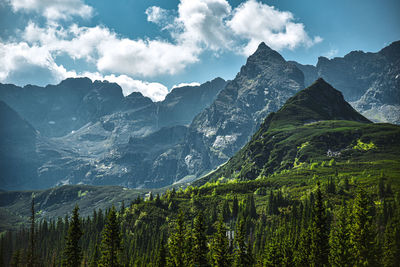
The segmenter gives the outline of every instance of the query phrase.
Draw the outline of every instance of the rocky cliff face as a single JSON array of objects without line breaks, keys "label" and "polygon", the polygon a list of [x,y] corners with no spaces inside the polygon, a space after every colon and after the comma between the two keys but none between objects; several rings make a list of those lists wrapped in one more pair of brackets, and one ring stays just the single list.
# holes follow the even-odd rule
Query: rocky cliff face
[{"label": "rocky cliff face", "polygon": [[[137,91],[123,98],[121,89],[117,84],[96,81],[92,83],[88,78],[66,79],[58,85],[44,87],[26,86],[22,88],[17,86],[0,84],[0,97],[21,112],[27,121],[39,129],[38,138],[32,138],[31,151],[36,151],[35,158],[35,167],[25,168],[27,172],[35,174],[35,188],[43,188],[61,184],[74,184],[82,182],[90,184],[121,184],[133,186],[142,186],[151,180],[163,183],[164,175],[172,175],[176,167],[176,162],[163,160],[169,147],[173,147],[186,131],[186,127],[181,125],[189,124],[195,115],[211,103],[226,83],[223,79],[218,78],[199,86],[176,88],[161,102],[154,102]],[[5,165],[3,169],[11,172],[4,179],[9,181],[15,171]],[[137,140],[145,142],[141,146],[132,145],[128,140]],[[159,142],[162,135],[176,136],[164,140],[162,146]],[[16,143],[21,136],[21,144],[26,145],[20,134],[14,134]],[[135,163],[132,155],[139,155]],[[10,188],[5,181],[2,188]],[[170,168],[171,162],[175,164],[175,168]],[[156,161],[153,168],[151,161]],[[132,163],[126,160],[132,158]]]},{"label": "rocky cliff face", "polygon": [[302,72],[292,64],[286,62],[280,54],[261,43],[255,53],[250,56],[233,81],[228,82],[225,88],[220,93],[212,105],[196,116],[189,128],[178,167],[177,179],[191,174],[197,176],[224,162],[243,146],[258,127],[267,114],[278,109],[286,100],[304,86],[304,77]]},{"label": "rocky cliff face", "polygon": [[400,40],[386,47],[376,53],[365,53],[361,51],[353,51],[341,58],[337,57],[330,60],[324,57],[320,57],[316,66],[304,65],[294,62],[295,65],[302,70],[305,76],[306,85],[308,85],[320,76],[342,92],[346,100],[350,102],[357,110],[374,121],[380,121],[400,124]]}]

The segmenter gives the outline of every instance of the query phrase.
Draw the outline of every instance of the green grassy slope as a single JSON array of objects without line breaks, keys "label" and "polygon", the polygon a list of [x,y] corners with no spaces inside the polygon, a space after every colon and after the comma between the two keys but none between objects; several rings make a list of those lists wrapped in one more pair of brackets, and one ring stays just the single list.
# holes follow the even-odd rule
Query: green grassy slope
[{"label": "green grassy slope", "polygon": [[362,172],[365,164],[373,165],[376,171],[390,173],[394,176],[400,177],[399,173],[389,167],[392,163],[397,164],[400,160],[400,126],[388,124],[373,124],[353,109],[343,98],[340,92],[336,90],[320,78],[314,84],[300,92],[288,100],[286,104],[276,113],[270,114],[249,142],[233,157],[225,164],[215,171],[197,181],[194,185],[201,185],[207,182],[214,182],[218,180],[253,180],[260,177],[264,177],[285,172],[304,169],[316,170],[318,166],[338,165],[345,166],[355,172]]}]

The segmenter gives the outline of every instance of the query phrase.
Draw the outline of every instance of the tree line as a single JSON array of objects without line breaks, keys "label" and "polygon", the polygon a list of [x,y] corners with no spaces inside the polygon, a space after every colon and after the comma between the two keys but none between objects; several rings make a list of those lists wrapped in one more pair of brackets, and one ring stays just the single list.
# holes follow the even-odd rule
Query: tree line
[{"label": "tree line", "polygon": [[33,199],[30,228],[4,234],[0,240],[0,262],[5,266],[224,266],[400,266],[400,197],[392,192],[390,186],[380,181],[376,191],[359,187],[338,189],[334,180],[329,179],[323,184],[318,183],[300,197],[292,197],[291,193],[281,188],[263,188],[244,193],[239,183],[240,193],[234,190],[224,195],[215,194],[215,190],[203,192],[201,188],[189,188],[179,191],[169,190],[162,196],[150,196],[147,202],[138,197],[126,208],[123,202],[118,210],[113,206],[106,211],[95,210],[90,217],[80,218],[79,207],[75,207],[70,218],[36,222]]}]

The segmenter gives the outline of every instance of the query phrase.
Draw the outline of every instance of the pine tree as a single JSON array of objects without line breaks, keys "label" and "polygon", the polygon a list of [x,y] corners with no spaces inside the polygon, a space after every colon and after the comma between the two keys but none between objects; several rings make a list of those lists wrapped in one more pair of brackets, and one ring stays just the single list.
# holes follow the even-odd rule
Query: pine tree
[{"label": "pine tree", "polygon": [[[22,254],[21,249],[20,251],[19,249],[14,252],[12,257],[10,266],[12,267],[16,267],[23,266],[23,263],[21,259],[23,255]],[[3,266],[2,264],[1,266]]]},{"label": "pine tree", "polygon": [[110,267],[115,267],[120,266],[118,259],[118,254],[122,248],[121,242],[120,227],[117,219],[115,207],[113,205],[107,216],[107,220],[102,233],[101,250],[101,256],[99,266]]},{"label": "pine tree", "polygon": [[193,258],[193,266],[199,266],[203,267],[205,266],[209,266],[207,259],[208,250],[207,243],[206,230],[203,212],[201,210],[195,219],[194,218],[193,240],[192,252]]},{"label": "pine tree", "polygon": [[237,197],[235,194],[233,201],[232,212],[232,216],[233,218],[237,218],[239,209],[239,206]]},{"label": "pine tree", "polygon": [[222,207],[222,215],[224,219],[225,222],[228,222],[229,218],[230,220],[231,214],[231,213],[228,200],[226,198],[225,200]]},{"label": "pine tree", "polygon": [[222,215],[221,215],[217,223],[217,232],[215,233],[213,243],[212,258],[214,262],[214,266],[219,267],[226,267],[231,266],[231,256],[229,250],[229,241],[226,234],[226,227],[224,223]]},{"label": "pine tree", "polygon": [[251,218],[257,218],[256,208],[253,194],[250,194],[248,197],[247,201],[247,205],[246,210],[247,208],[247,214],[250,215]]},{"label": "pine tree", "polygon": [[63,266],[70,267],[76,267],[80,266],[83,256],[81,247],[79,242],[81,237],[82,237],[83,233],[81,229],[81,224],[79,216],[79,208],[77,204],[74,209],[71,221],[69,225],[68,233],[66,237],[66,242],[64,250]]},{"label": "pine tree", "polygon": [[311,231],[310,227],[309,227],[305,229],[303,228],[300,234],[299,243],[297,247],[297,249],[294,254],[296,267],[297,266],[311,266],[310,261],[311,241]]},{"label": "pine tree", "polygon": [[376,232],[373,219],[372,212],[371,201],[364,190],[360,190],[355,199],[353,210],[353,223],[351,229],[351,242],[353,254],[355,261],[355,266],[376,266],[376,245],[375,240]]},{"label": "pine tree", "polygon": [[30,235],[28,252],[27,265],[28,267],[32,267],[35,266],[35,246],[36,242],[35,235],[35,221],[34,196],[32,197],[31,208],[30,228]]},{"label": "pine tree", "polygon": [[351,254],[350,239],[350,233],[348,216],[349,216],[347,209],[346,202],[343,200],[342,204],[339,211],[334,225],[331,230],[329,242],[330,246],[330,250],[329,261],[332,266],[353,266],[352,262],[353,258]]},{"label": "pine tree", "polygon": [[244,226],[245,226],[243,218],[241,218],[239,222],[237,227],[235,239],[236,243],[235,256],[235,266],[251,266],[253,262],[252,257],[249,253],[248,249],[248,245],[245,243],[246,231]]},{"label": "pine tree", "polygon": [[185,266],[185,242],[186,226],[184,222],[184,215],[183,211],[180,211],[177,220],[176,220],[174,229],[170,236],[168,244],[169,246],[169,254],[170,252],[169,264],[172,266],[181,267]]},{"label": "pine tree", "polygon": [[161,242],[159,250],[157,254],[157,257],[155,266],[158,267],[163,267],[167,266],[167,253],[166,248],[164,242]]},{"label": "pine tree", "polygon": [[387,225],[384,237],[383,258],[383,265],[386,267],[392,266],[399,267],[400,265],[400,228],[399,211],[397,211],[395,217],[391,219]]},{"label": "pine tree", "polygon": [[322,193],[318,182],[313,210],[312,236],[311,243],[311,266],[327,266],[329,262],[328,263],[329,247],[329,230],[324,203],[323,204]]},{"label": "pine tree", "polygon": [[263,258],[263,266],[266,267],[271,267],[278,266],[282,265],[283,260],[283,256],[281,247],[279,246],[279,242],[277,236],[273,236],[271,240],[265,245],[265,249]]},{"label": "pine tree", "polygon": [[92,267],[97,267],[98,265],[99,258],[100,258],[98,245],[96,244],[91,257],[90,259],[90,263],[89,266]]}]

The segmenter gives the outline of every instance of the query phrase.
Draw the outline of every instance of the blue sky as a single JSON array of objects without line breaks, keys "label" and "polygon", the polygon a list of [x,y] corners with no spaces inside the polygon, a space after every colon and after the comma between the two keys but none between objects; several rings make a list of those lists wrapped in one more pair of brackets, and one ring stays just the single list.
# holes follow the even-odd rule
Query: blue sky
[{"label": "blue sky", "polygon": [[400,0],[379,0],[296,1],[290,0],[272,1],[249,0],[245,1],[231,0],[185,0],[175,1],[137,0],[133,1],[123,0],[110,1],[104,0],[1,0],[0,5],[0,57],[3,63],[0,67],[0,82],[24,85],[28,83],[42,85],[59,82],[67,77],[87,76],[93,79],[106,79],[121,84],[125,94],[135,91],[139,91],[155,100],[161,100],[173,86],[183,83],[201,83],[219,76],[231,80],[261,41],[280,52],[288,60],[295,60],[304,64],[316,64],[318,56],[334,57],[342,56],[353,50],[359,50],[375,52],[392,42],[400,39]]}]

